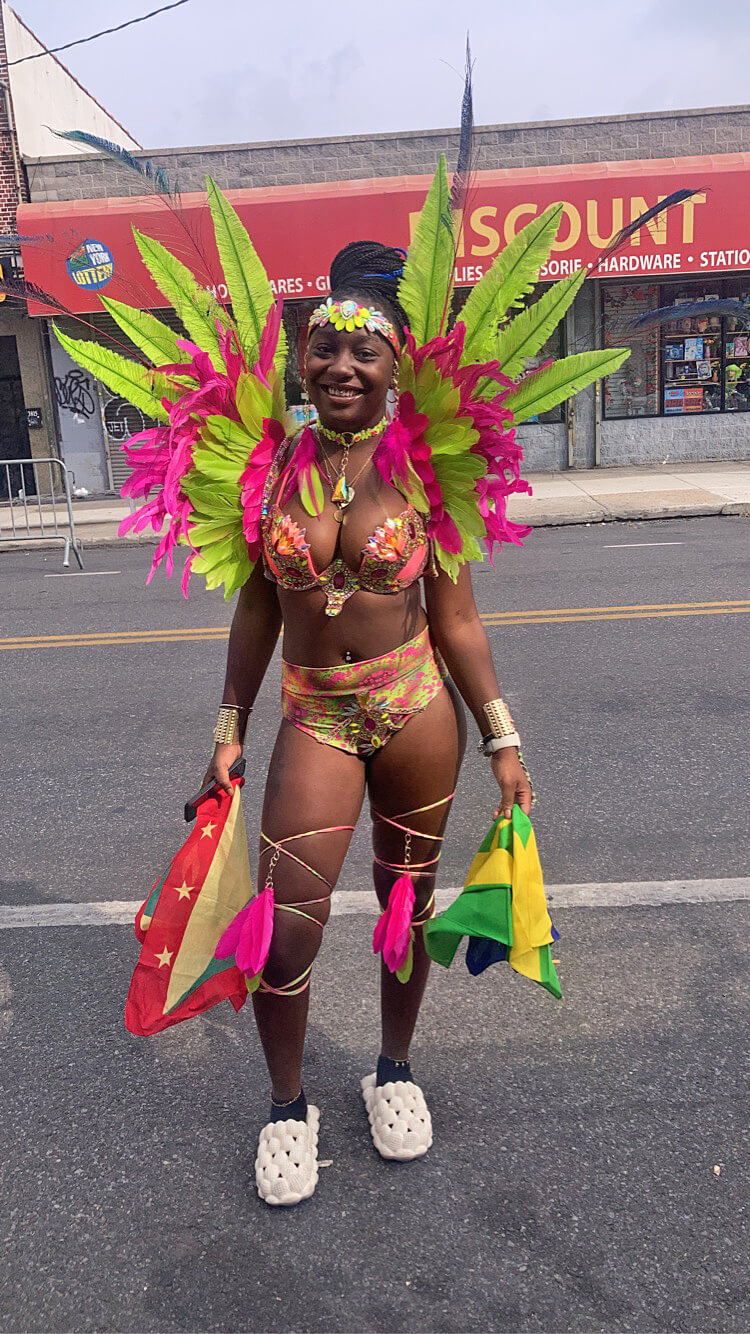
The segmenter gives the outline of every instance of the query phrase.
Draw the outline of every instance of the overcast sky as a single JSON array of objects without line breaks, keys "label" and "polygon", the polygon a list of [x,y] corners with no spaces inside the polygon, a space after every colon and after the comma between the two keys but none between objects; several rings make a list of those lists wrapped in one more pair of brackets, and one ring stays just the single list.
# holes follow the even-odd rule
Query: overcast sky
[{"label": "overcast sky", "polygon": [[[750,101],[750,7],[726,0],[502,0],[190,0],[187,4],[125,31],[60,54],[68,69],[148,148],[446,127],[457,124],[461,87],[458,75],[468,25],[475,57],[475,120],[480,124],[744,103]],[[54,46],[154,9],[164,0],[14,0],[12,6],[47,46]]]}]

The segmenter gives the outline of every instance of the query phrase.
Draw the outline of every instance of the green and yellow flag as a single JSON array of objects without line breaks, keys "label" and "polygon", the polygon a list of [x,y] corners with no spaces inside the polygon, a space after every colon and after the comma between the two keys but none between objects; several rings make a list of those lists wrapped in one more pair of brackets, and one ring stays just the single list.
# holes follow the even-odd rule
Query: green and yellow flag
[{"label": "green and yellow flag", "polygon": [[532,821],[514,804],[511,818],[501,817],[490,828],[471,864],[464,888],[453,904],[426,924],[424,929],[425,949],[434,961],[446,967],[450,966],[463,937],[467,937],[466,967],[475,976],[493,963],[507,961],[514,970],[538,983],[559,999],[562,993],[551,954],[551,944],[559,938],[549,916]]}]

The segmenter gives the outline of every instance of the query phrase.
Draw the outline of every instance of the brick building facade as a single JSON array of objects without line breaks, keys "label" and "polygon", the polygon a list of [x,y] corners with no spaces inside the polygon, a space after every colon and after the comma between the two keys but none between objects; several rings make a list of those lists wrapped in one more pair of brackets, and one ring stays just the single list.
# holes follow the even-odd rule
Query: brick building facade
[{"label": "brick building facade", "polygon": [[[95,130],[137,147],[133,139],[90,95],[20,19],[4,0],[0,0],[0,237],[0,267],[4,277],[20,273],[20,248],[17,239],[17,209],[30,198],[28,175],[22,146],[56,142],[48,126],[69,124],[73,115],[81,128]],[[29,317],[24,305],[0,293],[0,462],[59,456],[59,424],[46,323]],[[0,469],[0,499],[24,485],[32,492],[37,481],[42,488],[49,486],[49,469],[40,468],[35,479],[30,466]]]},{"label": "brick building facade", "polygon": [[29,199],[25,174],[22,168],[9,88],[9,71],[4,26],[0,7],[0,231],[5,234],[14,232],[16,227],[16,211],[19,201]]}]

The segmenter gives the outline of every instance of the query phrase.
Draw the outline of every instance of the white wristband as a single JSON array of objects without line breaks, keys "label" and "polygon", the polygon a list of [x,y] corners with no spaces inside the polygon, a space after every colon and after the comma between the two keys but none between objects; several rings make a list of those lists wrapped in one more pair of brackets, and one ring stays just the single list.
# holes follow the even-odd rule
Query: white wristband
[{"label": "white wristband", "polygon": [[517,731],[502,737],[494,737],[481,741],[479,747],[479,751],[488,757],[504,748],[513,747],[520,748],[520,737]]}]

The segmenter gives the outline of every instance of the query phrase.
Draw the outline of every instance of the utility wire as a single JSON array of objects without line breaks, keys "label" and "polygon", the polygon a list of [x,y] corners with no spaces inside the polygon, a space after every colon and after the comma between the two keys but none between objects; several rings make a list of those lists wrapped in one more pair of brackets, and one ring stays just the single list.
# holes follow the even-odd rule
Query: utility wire
[{"label": "utility wire", "polygon": [[47,49],[8,62],[8,66],[14,66],[26,61],[57,53],[95,40],[103,36],[118,32],[124,29],[147,20],[154,16],[185,4],[189,0],[173,0],[173,2],[143,15],[122,23],[114,27],[100,31],[87,37],[73,41],[55,48]]}]

